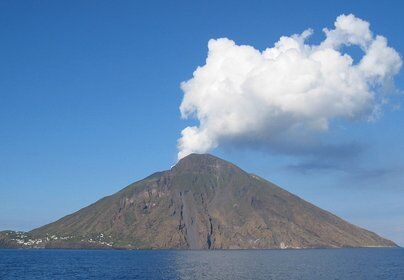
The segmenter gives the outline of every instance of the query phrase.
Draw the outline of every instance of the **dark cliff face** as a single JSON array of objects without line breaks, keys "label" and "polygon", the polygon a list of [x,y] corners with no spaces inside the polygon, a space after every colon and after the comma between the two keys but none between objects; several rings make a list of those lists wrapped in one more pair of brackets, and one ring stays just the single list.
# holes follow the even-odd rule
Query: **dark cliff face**
[{"label": "dark cliff face", "polygon": [[170,170],[154,174],[125,188],[116,194],[106,197],[91,205],[48,225],[34,230],[28,234],[34,240],[41,240],[42,247],[93,247],[116,248],[170,248],[193,249],[269,248],[352,247],[377,246],[396,246],[393,242],[382,238],[373,233],[350,224],[257,176],[249,174],[232,164],[211,155],[191,154],[181,160]]}]

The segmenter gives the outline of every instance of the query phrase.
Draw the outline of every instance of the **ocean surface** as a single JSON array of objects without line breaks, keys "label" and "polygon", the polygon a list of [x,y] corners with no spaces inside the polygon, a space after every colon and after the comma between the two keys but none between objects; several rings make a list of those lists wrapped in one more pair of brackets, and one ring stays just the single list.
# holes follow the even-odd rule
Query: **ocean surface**
[{"label": "ocean surface", "polygon": [[404,249],[368,249],[321,249],[299,250],[246,250],[216,251],[178,251],[174,250],[132,251],[82,250],[0,250],[0,279],[39,279],[43,280],[84,279],[219,279],[311,279],[395,279],[404,280]]}]

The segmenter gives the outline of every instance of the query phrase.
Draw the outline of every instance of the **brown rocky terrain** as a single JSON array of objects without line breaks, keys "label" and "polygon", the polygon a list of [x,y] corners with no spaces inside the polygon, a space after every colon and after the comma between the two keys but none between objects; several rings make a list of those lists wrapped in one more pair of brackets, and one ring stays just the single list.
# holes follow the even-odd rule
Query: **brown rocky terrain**
[{"label": "brown rocky terrain", "polygon": [[349,247],[384,247],[397,246],[393,242],[385,239],[371,232],[351,224],[334,215],[315,206],[269,182],[255,175],[250,174],[230,163],[211,155],[192,154],[180,160],[171,170],[156,173],[127,187],[120,191],[57,221],[34,230],[28,233],[20,233],[19,238],[15,232],[0,233],[0,245],[11,247],[66,248],[124,248],[129,249],[166,248],[189,249],[282,248]]}]

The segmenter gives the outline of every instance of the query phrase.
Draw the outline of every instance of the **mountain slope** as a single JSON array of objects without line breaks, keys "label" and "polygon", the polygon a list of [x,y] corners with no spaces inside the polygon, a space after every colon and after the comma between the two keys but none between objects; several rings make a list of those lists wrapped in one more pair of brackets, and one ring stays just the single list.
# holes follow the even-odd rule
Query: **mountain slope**
[{"label": "mountain slope", "polygon": [[291,248],[397,246],[392,242],[382,238],[371,232],[350,224],[334,215],[317,207],[257,176],[249,174],[232,164],[211,155],[192,154],[180,160],[171,170],[156,173],[127,187],[120,191],[57,221],[34,230],[28,233],[30,239],[39,241],[39,247],[70,247],[155,248],[210,249],[253,248]]}]

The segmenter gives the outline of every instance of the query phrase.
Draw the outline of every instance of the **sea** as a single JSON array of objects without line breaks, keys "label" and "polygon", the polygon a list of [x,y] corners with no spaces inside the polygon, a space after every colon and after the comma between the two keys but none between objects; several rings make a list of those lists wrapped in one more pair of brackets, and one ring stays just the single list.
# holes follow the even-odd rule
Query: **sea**
[{"label": "sea", "polygon": [[158,250],[46,250],[42,249],[24,250],[0,250],[0,280],[19,279],[63,280],[68,279],[210,279],[225,280],[248,279],[278,279],[282,280],[299,279],[365,279],[391,279],[404,280],[404,248],[365,248],[361,249],[315,249],[293,250],[226,250],[204,251]]}]

